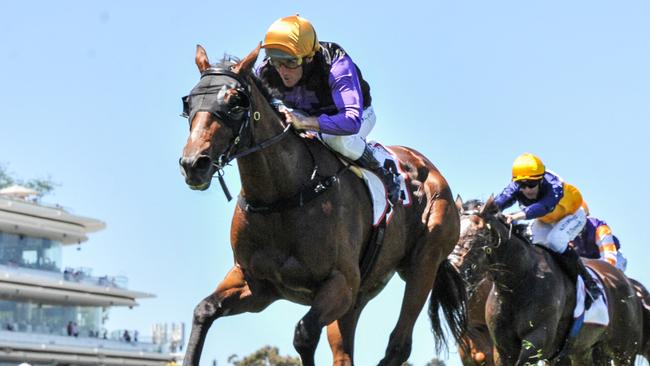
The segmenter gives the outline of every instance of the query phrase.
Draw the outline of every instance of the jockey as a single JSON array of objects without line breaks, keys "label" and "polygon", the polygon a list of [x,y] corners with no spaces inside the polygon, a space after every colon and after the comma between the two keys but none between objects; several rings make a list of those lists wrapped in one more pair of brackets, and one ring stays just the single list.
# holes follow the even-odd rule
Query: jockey
[{"label": "jockey", "polygon": [[[319,42],[312,24],[305,18],[296,15],[279,19],[270,26],[265,36],[263,44],[267,57],[255,71],[264,84],[269,87],[274,97],[282,101],[278,109],[285,114],[287,122],[292,124],[297,130],[319,131],[322,139],[327,146],[364,168],[371,170],[381,178],[389,193],[389,200],[394,203],[399,199],[399,189],[398,170],[394,167],[384,168],[374,155],[374,149],[366,143],[366,137],[375,124],[376,118],[371,103],[370,86],[363,78],[360,70],[344,49],[335,43]],[[307,114],[301,113],[293,109],[299,110]]]},{"label": "jockey", "polygon": [[577,188],[565,182],[558,175],[546,170],[541,160],[535,155],[527,153],[515,158],[512,169],[512,182],[493,200],[501,211],[511,206],[517,201],[523,209],[513,214],[505,214],[508,223],[517,220],[534,220],[531,226],[532,237],[533,243],[542,245],[556,252],[561,254],[562,264],[571,276],[576,277],[580,274],[591,298],[594,302],[600,295],[600,290],[575,251],[568,245],[582,230],[587,220],[581,194]]},{"label": "jockey", "polygon": [[587,220],[584,228],[580,234],[573,240],[573,246],[577,253],[582,257],[605,260],[622,271],[625,271],[627,264],[627,260],[620,251],[620,244],[618,238],[612,234],[612,230],[606,222],[592,216],[587,216]]}]

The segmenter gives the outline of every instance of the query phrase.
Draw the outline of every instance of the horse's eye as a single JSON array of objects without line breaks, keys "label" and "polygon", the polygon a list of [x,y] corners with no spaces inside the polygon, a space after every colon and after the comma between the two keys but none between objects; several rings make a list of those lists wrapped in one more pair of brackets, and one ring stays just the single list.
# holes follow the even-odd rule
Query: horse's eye
[{"label": "horse's eye", "polygon": [[245,111],[245,109],[239,106],[234,106],[236,107],[231,108],[228,112],[229,117],[234,120],[238,120],[242,118]]},{"label": "horse's eye", "polygon": [[235,107],[239,105],[241,100],[241,99],[238,94],[234,94],[227,98],[226,102],[229,108]]}]

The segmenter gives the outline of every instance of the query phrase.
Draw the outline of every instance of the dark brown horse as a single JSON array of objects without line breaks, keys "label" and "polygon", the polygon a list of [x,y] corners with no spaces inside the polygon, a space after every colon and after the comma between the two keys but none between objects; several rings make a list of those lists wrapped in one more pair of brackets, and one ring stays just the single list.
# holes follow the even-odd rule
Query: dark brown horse
[{"label": "dark brown horse", "polygon": [[[512,234],[511,228],[504,222],[491,198],[479,211],[470,212],[461,217],[461,233],[460,242],[465,247],[471,248],[464,257],[464,262],[476,265],[476,271],[486,270],[494,285],[488,297],[486,307],[486,320],[497,352],[496,365],[527,365],[544,359],[560,365],[569,361],[556,358],[562,349],[573,320],[573,309],[575,305],[575,283],[565,275],[547,250],[528,244],[524,239]],[[589,324],[583,326],[568,354],[572,365],[594,365],[594,352],[598,353],[598,363],[605,359],[612,360],[618,365],[631,365],[634,357],[640,350],[642,339],[641,327],[643,316],[640,301],[628,301],[635,298],[635,290],[631,282],[617,269],[605,262],[590,259],[587,263],[603,280],[608,300],[610,322],[607,327]]]},{"label": "dark brown horse", "polygon": [[[477,265],[464,260],[471,247],[465,246],[469,241],[459,241],[449,258],[454,266],[460,273],[465,283],[468,296],[467,315],[467,330],[463,335],[464,342],[458,348],[459,355],[464,366],[494,366],[493,355],[494,349],[485,316],[485,305],[492,287],[492,282],[487,276],[487,271],[479,271]],[[483,204],[477,200],[464,201],[458,195],[455,202],[461,216],[477,212]]]},{"label": "dark brown horse", "polygon": [[636,294],[637,299],[638,299],[643,310],[643,333],[640,351],[639,350],[639,355],[644,357],[648,361],[650,361],[650,294],[646,288],[638,281],[634,279],[629,278],[635,288]]},{"label": "dark brown horse", "polygon": [[430,293],[429,312],[437,342],[445,342],[438,315],[438,307],[442,308],[454,337],[458,338],[464,326],[464,290],[461,278],[446,259],[458,239],[459,219],[447,182],[431,162],[418,152],[404,147],[393,147],[409,180],[409,189],[415,200],[409,207],[396,205],[391,223],[386,227],[384,243],[370,272],[362,281],[360,262],[373,231],[371,202],[364,184],[320,143],[302,138],[285,124],[270,103],[268,94],[251,70],[259,54],[259,47],[239,63],[210,66],[204,48],[197,46],[196,62],[202,77],[186,101],[190,124],[190,134],[180,162],[186,183],[194,189],[207,189],[215,172],[220,174],[228,161],[237,158],[242,187],[232,222],[231,237],[234,265],[214,292],[199,303],[195,310],[184,365],[198,365],[208,328],[217,318],[247,312],[260,312],[275,300],[285,299],[311,307],[295,327],[294,344],[305,366],[314,365],[314,354],[322,329],[326,326],[335,365],[353,365],[355,328],[361,312],[368,301],[379,293],[396,271],[406,283],[401,310],[380,365],[400,365],[408,359],[411,350],[413,326]]}]

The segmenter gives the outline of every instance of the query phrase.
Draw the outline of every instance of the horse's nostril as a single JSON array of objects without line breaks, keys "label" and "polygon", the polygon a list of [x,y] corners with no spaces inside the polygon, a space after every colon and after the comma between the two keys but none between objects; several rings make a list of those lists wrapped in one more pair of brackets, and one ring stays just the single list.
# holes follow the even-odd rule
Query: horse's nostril
[{"label": "horse's nostril", "polygon": [[201,171],[204,171],[209,169],[211,165],[211,159],[207,156],[199,156],[201,157],[197,158],[193,165],[194,168]]}]

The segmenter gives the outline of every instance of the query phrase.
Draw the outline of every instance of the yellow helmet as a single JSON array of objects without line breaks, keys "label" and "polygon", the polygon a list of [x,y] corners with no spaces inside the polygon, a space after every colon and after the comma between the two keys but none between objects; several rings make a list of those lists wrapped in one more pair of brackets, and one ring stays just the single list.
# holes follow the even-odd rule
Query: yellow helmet
[{"label": "yellow helmet", "polygon": [[266,33],[262,47],[267,50],[267,54],[277,50],[291,57],[300,59],[312,57],[320,48],[314,27],[308,20],[297,15],[277,19],[269,28]]},{"label": "yellow helmet", "polygon": [[534,155],[529,153],[525,153],[517,157],[514,162],[512,168],[512,178],[514,181],[529,180],[535,180],[543,178],[545,171],[545,167],[541,159]]}]

